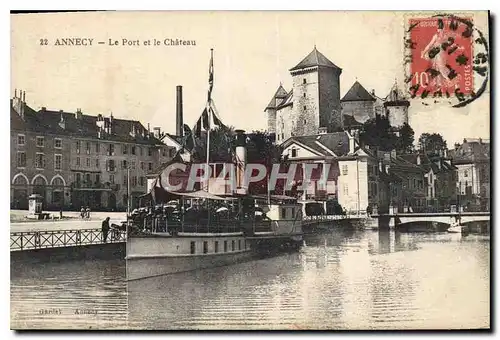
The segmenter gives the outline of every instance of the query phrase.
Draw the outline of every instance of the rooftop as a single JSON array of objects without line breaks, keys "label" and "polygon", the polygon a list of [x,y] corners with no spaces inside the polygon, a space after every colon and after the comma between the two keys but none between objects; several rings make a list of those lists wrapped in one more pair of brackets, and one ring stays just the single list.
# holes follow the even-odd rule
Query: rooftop
[{"label": "rooftop", "polygon": [[369,93],[358,81],[355,81],[355,82],[341,100],[341,101],[345,102],[352,101],[374,101],[377,99]]},{"label": "rooftop", "polygon": [[294,71],[317,66],[337,69],[341,71],[341,68],[340,68],[332,62],[320,52],[316,49],[316,45],[312,52],[308,55],[300,62],[294,67],[289,70]]},{"label": "rooftop", "polygon": [[[75,113],[70,112],[50,110],[43,108],[37,111],[25,104],[24,109],[24,120],[21,116],[13,107],[11,99],[11,129],[37,132],[42,133],[60,135],[66,135],[74,137],[91,138],[141,144],[145,144],[154,145],[163,143],[144,127],[139,121],[115,118],[111,114],[108,118],[100,114],[96,115],[83,114],[80,110]],[[107,134],[104,127],[111,127],[110,133]]]},{"label": "rooftop", "polygon": [[317,153],[324,156],[333,156],[326,149],[332,151],[337,157],[347,155],[349,151],[349,138],[345,132],[335,132],[333,133],[329,133],[313,135],[303,136],[295,136],[290,138],[284,143],[284,147],[285,147],[295,141],[313,150]]}]

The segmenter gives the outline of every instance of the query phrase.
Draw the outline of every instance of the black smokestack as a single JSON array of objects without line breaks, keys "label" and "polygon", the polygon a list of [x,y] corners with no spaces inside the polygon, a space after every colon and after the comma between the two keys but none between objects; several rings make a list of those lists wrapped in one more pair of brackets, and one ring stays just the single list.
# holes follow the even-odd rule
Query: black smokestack
[{"label": "black smokestack", "polygon": [[178,85],[176,88],[176,135],[179,136],[183,136],[183,111],[182,90],[182,86]]}]

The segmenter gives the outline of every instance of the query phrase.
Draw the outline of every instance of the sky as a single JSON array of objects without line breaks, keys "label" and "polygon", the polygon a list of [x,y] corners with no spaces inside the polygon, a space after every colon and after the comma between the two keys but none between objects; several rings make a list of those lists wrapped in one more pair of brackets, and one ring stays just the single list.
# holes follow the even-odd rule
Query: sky
[{"label": "sky", "polygon": [[[286,89],[290,90],[292,80],[289,70],[303,59],[316,45],[317,49],[343,70],[341,80],[341,98],[357,79],[367,90],[374,89],[378,96],[385,97],[395,81],[404,84],[403,47],[405,23],[410,14],[403,12],[277,12],[136,12],[29,14],[11,15],[11,97],[15,88],[26,91],[26,102],[35,109],[44,108],[73,112],[80,107],[84,113],[109,115],[112,111],[114,117],[140,120],[144,125],[159,126],[164,132],[175,133],[176,85],[182,85],[184,97],[184,122],[193,126],[205,106],[208,86],[208,72],[210,49],[214,48],[214,69],[215,75],[213,97],[222,120],[226,124],[249,131],[267,129],[267,121],[264,109],[281,82]],[[409,123],[415,131],[416,140],[422,132],[437,132],[442,134],[450,146],[466,137],[489,138],[490,121],[489,90],[477,100],[461,109],[452,108],[446,103],[423,105],[421,100],[411,100]],[[93,46],[55,46],[56,40],[64,38],[93,38]],[[474,14],[474,24],[484,32],[488,32],[486,11]],[[164,46],[165,38],[174,39],[195,40],[196,46]],[[140,45],[122,45],[123,39],[132,42],[138,40]],[[161,43],[157,46],[143,45],[148,40],[153,44],[155,39]],[[120,44],[110,46],[109,40]]]}]

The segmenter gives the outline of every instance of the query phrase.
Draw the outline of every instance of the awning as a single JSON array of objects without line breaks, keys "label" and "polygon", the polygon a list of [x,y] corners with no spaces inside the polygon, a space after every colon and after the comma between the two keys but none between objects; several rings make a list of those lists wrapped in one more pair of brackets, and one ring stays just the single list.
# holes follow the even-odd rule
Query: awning
[{"label": "awning", "polygon": [[216,200],[226,200],[226,198],[212,194],[208,192],[201,190],[193,192],[171,192],[167,191],[169,194],[174,195],[191,198],[198,198]]}]

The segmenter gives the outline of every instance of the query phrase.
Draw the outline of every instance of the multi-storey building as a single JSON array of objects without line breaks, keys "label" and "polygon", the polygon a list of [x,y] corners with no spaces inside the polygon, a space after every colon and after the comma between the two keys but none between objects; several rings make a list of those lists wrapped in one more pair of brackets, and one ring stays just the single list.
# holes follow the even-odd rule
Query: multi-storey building
[{"label": "multi-storey building", "polygon": [[465,138],[462,144],[455,144],[454,150],[449,150],[449,155],[452,159],[452,163],[458,170],[458,176],[456,185],[459,192],[460,205],[464,206],[468,209],[472,209],[485,211],[489,211],[490,207],[490,175],[491,171],[490,148],[490,141],[479,138]]},{"label": "multi-storey building", "polygon": [[[138,121],[118,119],[111,114],[106,117],[101,114],[95,115],[83,114],[79,108],[76,112],[53,111],[42,108],[37,112],[25,104],[25,93],[18,97],[16,92],[11,102],[11,202],[13,207],[27,208],[27,197],[34,192],[43,196],[45,208],[69,208],[78,209],[82,206],[88,206],[93,209],[122,210],[127,207],[129,192],[132,206],[137,205],[139,196],[145,194],[147,187],[146,174],[160,164],[174,157],[175,149],[164,144],[161,140],[160,128],[155,128],[153,133]],[[127,178],[130,173],[130,184]]]},{"label": "multi-storey building", "polygon": [[388,193],[384,191],[385,187],[381,183],[383,174],[379,169],[377,156],[370,150],[359,146],[357,133],[340,132],[328,133],[324,131],[316,135],[292,137],[282,144],[283,148],[283,156],[287,156],[289,162],[298,164],[299,169],[305,163],[313,163],[317,164],[317,170],[311,173],[311,181],[302,195],[302,200],[324,201],[328,199],[337,201],[348,213],[363,213],[371,207],[379,207],[382,201],[387,200]]},{"label": "multi-storey building", "polygon": [[426,210],[431,210],[444,211],[450,208],[451,205],[455,205],[457,200],[457,190],[456,186],[457,174],[457,168],[451,163],[451,159],[447,155],[446,149],[440,153],[434,154],[426,154],[422,152],[404,155],[400,156],[407,161],[422,168],[425,172],[426,200]]}]

